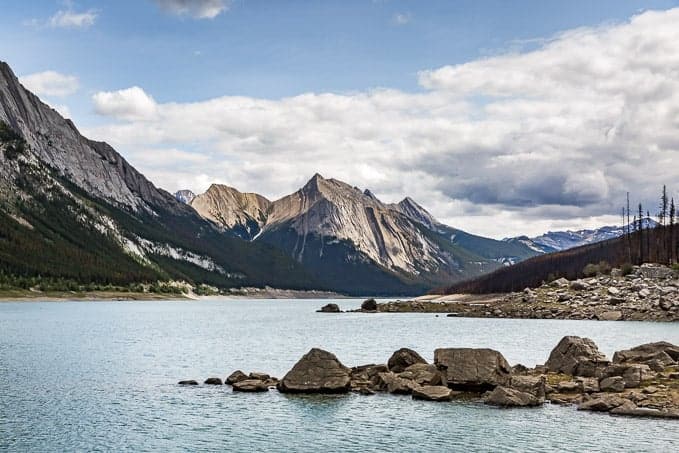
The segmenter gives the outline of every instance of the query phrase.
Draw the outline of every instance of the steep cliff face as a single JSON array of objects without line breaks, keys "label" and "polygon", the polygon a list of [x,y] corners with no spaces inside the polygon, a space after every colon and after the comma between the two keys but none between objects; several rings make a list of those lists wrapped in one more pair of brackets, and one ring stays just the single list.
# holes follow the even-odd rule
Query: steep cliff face
[{"label": "steep cliff face", "polygon": [[23,88],[9,66],[5,62],[0,62],[0,119],[22,135],[28,146],[38,158],[90,194],[105,199],[115,205],[129,208],[134,211],[143,210],[153,212],[156,207],[182,212],[182,206],[176,203],[171,195],[154,187],[144,176],[137,171],[111,147],[107,143],[91,141],[80,135],[72,121],[65,119],[36,96]]},{"label": "steep cliff face", "polygon": [[206,192],[193,198],[189,204],[202,216],[225,228],[230,230],[245,239],[251,240],[260,232],[267,219],[267,213],[271,202],[261,195],[250,193],[242,193],[235,189],[224,185],[213,184]]}]

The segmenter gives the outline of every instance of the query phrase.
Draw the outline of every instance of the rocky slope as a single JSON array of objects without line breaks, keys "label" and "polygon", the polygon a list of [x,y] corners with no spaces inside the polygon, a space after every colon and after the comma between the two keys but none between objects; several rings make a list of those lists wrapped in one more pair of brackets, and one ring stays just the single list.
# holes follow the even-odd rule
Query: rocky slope
[{"label": "rocky slope", "polygon": [[679,321],[679,273],[665,266],[650,264],[634,267],[630,274],[623,276],[619,269],[613,269],[610,275],[603,275],[570,281],[562,278],[534,289],[527,288],[521,292],[481,296],[473,295],[426,296],[410,301],[396,301],[379,304],[372,310],[361,309],[357,311],[402,312],[425,312],[444,313],[452,317],[467,317],[602,320],[607,321],[633,320],[656,321]]},{"label": "rocky slope", "polygon": [[453,281],[485,272],[538,254],[524,245],[507,243],[477,236],[443,225],[412,199],[407,198],[396,204],[385,204],[368,190],[362,191],[336,179],[327,179],[317,174],[302,188],[294,193],[272,202],[256,194],[245,194],[225,186],[213,185],[205,194],[199,195],[190,203],[199,214],[240,237],[270,244],[282,249],[297,261],[320,273],[338,277],[334,284],[339,284],[342,275],[362,286],[369,279],[375,279],[375,284],[415,293],[432,284]]}]

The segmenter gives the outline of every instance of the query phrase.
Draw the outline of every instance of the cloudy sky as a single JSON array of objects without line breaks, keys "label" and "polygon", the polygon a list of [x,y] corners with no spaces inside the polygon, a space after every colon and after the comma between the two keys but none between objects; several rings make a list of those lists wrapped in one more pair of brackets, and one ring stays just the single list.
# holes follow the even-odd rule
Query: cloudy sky
[{"label": "cloudy sky", "polygon": [[295,190],[316,172],[368,189],[385,201],[397,201],[409,194],[445,223],[476,233],[497,237],[616,223],[627,191],[654,211],[660,187],[665,182],[679,201],[679,0],[485,1],[346,0],[342,1],[172,0],[72,1],[6,0],[0,18],[0,57],[14,68],[24,84],[65,115],[71,117],[86,135],[112,143],[128,160],[161,187],[171,191],[187,187],[199,193],[215,181],[276,198]]}]

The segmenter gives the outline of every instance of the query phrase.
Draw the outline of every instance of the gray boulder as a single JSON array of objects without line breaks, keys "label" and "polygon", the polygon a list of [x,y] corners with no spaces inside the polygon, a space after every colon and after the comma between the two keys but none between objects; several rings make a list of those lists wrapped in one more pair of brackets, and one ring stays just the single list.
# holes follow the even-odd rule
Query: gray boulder
[{"label": "gray boulder", "polygon": [[613,363],[646,363],[657,359],[663,366],[670,366],[675,364],[679,359],[679,347],[671,343],[662,341],[658,342],[645,344],[626,350],[618,351],[613,355]]},{"label": "gray boulder", "polygon": [[411,380],[402,378],[392,372],[382,372],[377,375],[374,381],[374,389],[380,391],[385,391],[394,394],[410,394],[417,385]]},{"label": "gray boulder", "polygon": [[415,399],[433,401],[450,401],[453,395],[453,391],[445,386],[436,385],[434,386],[427,385],[425,386],[418,386],[412,389],[412,398]]},{"label": "gray boulder", "polygon": [[204,381],[204,384],[211,385],[223,385],[223,383],[221,379],[217,377],[210,377]]},{"label": "gray boulder", "polygon": [[449,387],[456,389],[480,391],[492,389],[499,385],[506,385],[510,379],[511,368],[505,358],[497,351],[489,349],[457,348],[435,349],[435,364],[442,372]]},{"label": "gray boulder", "polygon": [[389,370],[395,373],[400,373],[410,366],[418,363],[427,364],[426,360],[419,355],[416,351],[406,348],[401,348],[393,353],[387,363]]},{"label": "gray boulder", "polygon": [[444,379],[442,374],[435,365],[423,363],[417,363],[408,367],[407,367],[405,371],[399,374],[399,377],[413,380],[418,385],[438,386],[443,384]]},{"label": "gray boulder", "polygon": [[334,354],[317,348],[313,348],[299,360],[277,385],[278,390],[284,393],[347,393],[350,388],[350,370],[341,363]]},{"label": "gray boulder", "polygon": [[544,399],[538,398],[532,394],[515,389],[501,386],[497,386],[484,400],[486,404],[507,407],[523,407],[538,406],[544,403]]},{"label": "gray boulder", "polygon": [[540,400],[544,401],[546,390],[546,376],[513,376],[510,377],[509,387],[518,391],[531,394]]},{"label": "gray boulder", "polygon": [[609,362],[605,356],[599,351],[597,346],[591,339],[574,336],[565,336],[551,352],[548,360],[545,365],[549,371],[562,373],[575,376],[592,377],[596,375],[599,368],[608,364]]}]

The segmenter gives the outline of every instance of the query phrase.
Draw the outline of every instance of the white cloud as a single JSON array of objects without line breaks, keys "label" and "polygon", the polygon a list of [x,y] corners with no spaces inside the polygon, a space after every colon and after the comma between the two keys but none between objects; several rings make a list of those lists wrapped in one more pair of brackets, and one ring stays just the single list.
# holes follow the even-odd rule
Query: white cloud
[{"label": "white cloud", "polygon": [[150,120],[156,115],[157,105],[154,99],[143,91],[140,87],[135,86],[130,88],[116,91],[106,92],[99,92],[93,95],[93,100],[95,111],[99,114],[125,120],[137,121]]},{"label": "white cloud", "polygon": [[37,95],[42,96],[52,96],[61,97],[70,95],[76,92],[79,87],[79,81],[76,76],[63,74],[51,70],[20,77],[20,82],[28,89]]},{"label": "white cloud", "polygon": [[162,9],[176,15],[188,15],[197,19],[210,19],[214,18],[223,12],[229,9],[231,0],[154,0]]},{"label": "white cloud", "polygon": [[407,13],[398,13],[394,14],[392,20],[395,25],[404,25],[408,24],[411,20],[412,17],[410,13],[406,12]]},{"label": "white cloud", "polygon": [[92,9],[81,12],[77,12],[71,9],[70,5],[69,3],[69,8],[65,10],[60,10],[48,20],[48,25],[54,28],[69,28],[73,29],[78,28],[89,28],[94,24],[98,16],[97,10]]},{"label": "white cloud", "polygon": [[349,94],[313,93],[277,100],[229,96],[193,103],[157,103],[139,87],[94,96],[97,112],[112,116],[116,121],[88,132],[97,138],[111,141],[128,155],[145,148],[192,148],[206,157],[205,161],[183,160],[179,166],[166,166],[161,153],[141,163],[140,168],[171,191],[194,181],[193,190],[201,190],[207,181],[222,182],[274,198],[293,191],[316,172],[371,190],[387,202],[411,195],[443,221],[470,231],[500,237],[519,234],[537,234],[549,229],[575,228],[616,221],[627,190],[653,210],[660,185],[679,180],[679,45],[679,9],[639,14],[626,23],[573,30],[545,40],[537,50],[509,53],[420,73],[424,93],[408,93],[396,90],[375,90]]}]

